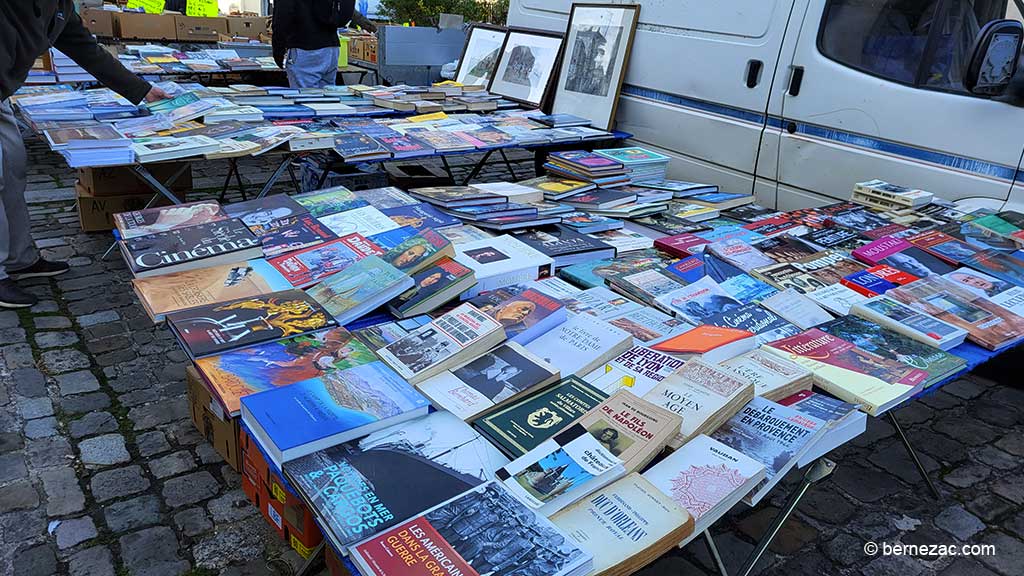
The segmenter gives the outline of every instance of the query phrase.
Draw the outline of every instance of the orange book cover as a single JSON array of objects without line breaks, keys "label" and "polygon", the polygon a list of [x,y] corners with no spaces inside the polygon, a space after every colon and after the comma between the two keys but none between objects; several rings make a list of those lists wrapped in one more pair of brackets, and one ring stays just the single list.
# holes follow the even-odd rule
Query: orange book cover
[{"label": "orange book cover", "polygon": [[668,353],[687,353],[702,354],[723,345],[747,338],[752,337],[752,333],[744,330],[706,325],[701,325],[695,328],[657,344],[650,346],[655,350]]}]

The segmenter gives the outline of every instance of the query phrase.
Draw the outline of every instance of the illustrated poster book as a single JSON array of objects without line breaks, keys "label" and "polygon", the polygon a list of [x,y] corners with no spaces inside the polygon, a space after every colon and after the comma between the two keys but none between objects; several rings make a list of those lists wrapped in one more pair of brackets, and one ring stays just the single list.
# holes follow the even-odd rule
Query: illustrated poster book
[{"label": "illustrated poster book", "polygon": [[381,362],[378,361],[324,374],[319,377],[271,389],[241,398],[241,418],[278,470],[287,461],[360,437],[406,420],[427,414],[430,402]]},{"label": "illustrated poster book", "polygon": [[352,192],[343,186],[337,186],[293,196],[294,200],[306,209],[313,216],[317,218],[327,215],[362,207],[370,204],[361,193]]},{"label": "illustrated poster book", "polygon": [[508,293],[505,289],[481,294],[469,300],[501,324],[509,341],[524,345],[549,332],[555,327],[566,321],[568,312],[561,300],[547,295],[536,289],[528,288]]},{"label": "illustrated poster book", "polygon": [[563,375],[585,375],[601,364],[617,356],[632,346],[633,338],[631,334],[604,321],[587,314],[578,314],[526,344],[527,349],[559,369]]},{"label": "illustrated poster book", "polygon": [[514,342],[507,342],[457,369],[443,372],[418,384],[417,388],[437,407],[451,412],[463,420],[470,421],[517,400],[535,390],[542,389],[559,380],[559,374],[556,369]]},{"label": "illustrated poster book", "polygon": [[228,219],[184,228],[178,228],[121,241],[118,245],[134,277],[141,278],[259,258],[263,255],[258,240],[240,220]]},{"label": "illustrated poster book", "polygon": [[811,329],[801,334],[767,344],[765,349],[778,354],[806,367],[814,373],[814,381],[818,387],[843,400],[860,405],[862,410],[873,416],[878,416],[921,390],[928,378],[928,373],[899,362],[893,361],[859,348],[852,343],[817,329]]},{"label": "illustrated poster book", "polygon": [[472,424],[483,433],[502,451],[513,458],[523,455],[605,400],[608,395],[573,375],[550,387],[538,390],[513,403],[479,419],[474,420]]},{"label": "illustrated poster book", "polygon": [[151,319],[161,322],[167,314],[241,298],[266,294],[291,288],[287,280],[264,260],[259,259],[149,277],[132,279],[133,288]]},{"label": "illustrated poster book", "polygon": [[260,235],[260,241],[265,257],[270,258],[298,250],[318,245],[336,238],[335,234],[311,215],[306,214],[295,217],[289,217],[277,222],[281,223],[264,234]]},{"label": "illustrated poster book", "polygon": [[[330,447],[285,463],[283,471],[297,492],[321,520],[325,534],[339,550],[404,521],[423,511],[494,478],[493,472],[510,461],[470,426],[448,412],[440,411],[377,431],[359,440]],[[410,478],[416,478],[416,490],[409,490]]]},{"label": "illustrated poster book", "polygon": [[229,218],[217,201],[199,201],[172,206],[152,208],[119,213],[113,215],[114,224],[122,240],[146,235],[223,220]]},{"label": "illustrated poster book", "polygon": [[[590,572],[593,560],[590,554],[580,549],[575,541],[540,514],[530,509],[509,492],[500,481],[492,481],[472,489],[350,548],[350,557],[362,576],[494,576],[503,568],[515,566],[518,572],[548,576],[583,576]],[[413,554],[412,549],[420,550],[420,554]],[[467,510],[478,512],[470,515]]]},{"label": "illustrated poster book", "polygon": [[412,279],[377,256],[370,255],[354,262],[343,270],[332,275],[309,289],[307,293],[323,306],[339,323],[343,325],[358,319],[413,287]]},{"label": "illustrated poster book", "polygon": [[765,465],[765,478],[742,500],[749,505],[756,505],[785,475],[796,463],[802,455],[826,430],[826,422],[792,408],[755,396],[734,416],[713,433],[710,437]]},{"label": "illustrated poster book", "polygon": [[624,464],[580,424],[576,423],[568,426],[533,449],[496,471],[495,475],[507,489],[529,508],[548,517],[590,493],[625,475]]},{"label": "illustrated poster book", "polygon": [[251,394],[301,381],[320,377],[328,373],[378,361],[376,355],[364,344],[343,328],[337,327],[307,334],[269,342],[198,359],[196,363],[197,368],[213,393],[228,414],[237,415],[240,410],[240,399]]},{"label": "illustrated poster book", "polygon": [[621,389],[627,390],[639,397],[643,396],[684,364],[684,360],[653,350],[644,346],[634,346],[603,365],[599,366],[583,377],[585,381],[607,394],[612,394]]},{"label": "illustrated poster book", "polygon": [[350,234],[337,239],[305,249],[292,252],[269,260],[270,264],[276,269],[296,288],[305,288],[317,283],[332,275],[345,269],[354,263],[368,256],[380,256],[384,253],[377,245],[358,234]]},{"label": "illustrated poster book", "polygon": [[506,338],[502,325],[468,303],[461,305],[413,331],[404,337],[378,350],[377,354],[401,376],[411,383],[416,384],[443,371],[460,365],[478,356],[485,350],[492,348]]}]

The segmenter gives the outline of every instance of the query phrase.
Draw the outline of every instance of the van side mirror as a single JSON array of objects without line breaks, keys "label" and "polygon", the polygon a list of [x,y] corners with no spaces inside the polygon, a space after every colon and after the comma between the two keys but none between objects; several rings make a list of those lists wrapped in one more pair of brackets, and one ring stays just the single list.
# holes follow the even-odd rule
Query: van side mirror
[{"label": "van side mirror", "polygon": [[1024,26],[1020,21],[1004,19],[991,21],[981,28],[977,36],[968,64],[964,70],[963,85],[970,93],[981,96],[998,96],[1005,92],[1017,68],[1021,49],[1024,44]]}]

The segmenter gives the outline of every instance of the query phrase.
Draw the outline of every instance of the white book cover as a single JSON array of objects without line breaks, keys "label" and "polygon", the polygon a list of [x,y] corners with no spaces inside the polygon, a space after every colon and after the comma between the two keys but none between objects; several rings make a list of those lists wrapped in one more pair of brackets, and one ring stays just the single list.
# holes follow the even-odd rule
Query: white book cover
[{"label": "white book cover", "polygon": [[820,288],[808,293],[809,297],[831,313],[842,316],[849,314],[851,306],[867,300],[867,297],[841,284],[836,283]]},{"label": "white book cover", "polygon": [[581,289],[556,276],[528,283],[527,287],[532,288],[552,298],[561,299],[572,298],[581,293]]},{"label": "white book cover", "polygon": [[966,267],[962,267],[954,271],[948,273],[943,276],[956,283],[965,289],[979,296],[986,298],[1020,316],[1024,316],[1024,287],[1020,287],[981,272]]},{"label": "white book cover", "polygon": [[632,336],[626,332],[590,315],[580,313],[570,318],[565,322],[527,344],[525,348],[558,369],[563,377],[575,374],[587,374],[597,366],[618,355],[632,345]]},{"label": "white book cover", "polygon": [[834,319],[833,316],[812,300],[805,295],[799,293],[792,288],[787,288],[783,291],[779,292],[761,301],[761,305],[782,317],[782,318],[804,330]]},{"label": "white book cover", "polygon": [[510,492],[529,508],[548,517],[590,493],[614,481],[625,474],[623,463],[606,448],[580,424],[574,424],[498,470],[496,476]]},{"label": "white book cover", "polygon": [[732,373],[739,378],[749,381],[754,385],[754,396],[772,397],[776,395],[776,391],[784,388],[796,381],[804,381],[810,389],[812,374],[808,369],[778,355],[761,349],[755,349],[721,363],[722,368]]},{"label": "white book cover", "polygon": [[694,516],[696,523],[694,533],[697,534],[717,520],[717,515],[724,514],[745,496],[744,487],[755,485],[765,477],[766,467],[760,462],[704,434],[694,438],[643,474],[651,483]]},{"label": "white book cover", "polygon": [[598,367],[583,377],[586,382],[610,395],[621,389],[628,390],[638,397],[643,397],[666,378],[684,365],[685,361],[642,346],[634,346],[614,359]]},{"label": "white book cover", "polygon": [[565,300],[566,307],[571,311],[577,313],[585,313],[603,320],[619,316],[625,313],[640,309],[642,305],[603,286],[597,286],[583,291]]},{"label": "white book cover", "polygon": [[594,238],[614,247],[617,254],[621,254],[632,251],[648,249],[653,246],[653,240],[650,238],[639,233],[623,229],[611,230],[589,234],[587,236]]},{"label": "white book cover", "polygon": [[658,310],[647,307],[642,307],[608,319],[608,323],[629,332],[634,338],[637,344],[653,345],[688,330],[694,327],[681,318],[670,316]]},{"label": "white book cover", "polygon": [[373,206],[364,206],[359,208],[319,217],[320,221],[339,237],[357,233],[365,237],[395,229],[399,227],[397,223]]},{"label": "white book cover", "polygon": [[742,240],[733,238],[709,244],[704,247],[705,251],[709,251],[722,258],[733,265],[748,273],[755,268],[772,265],[776,262],[754,247]]},{"label": "white book cover", "polygon": [[463,294],[462,298],[467,299],[477,295],[481,292],[492,290],[506,286],[532,281],[552,276],[554,271],[554,263],[553,259],[509,235],[501,235],[496,237],[455,245],[455,260],[473,270],[478,284]]},{"label": "white book cover", "polygon": [[491,193],[507,197],[510,202],[524,203],[527,202],[539,202],[544,200],[544,196],[543,191],[530,187],[519,184],[506,182],[498,182],[494,183],[484,183],[470,185],[473,187]]},{"label": "white book cover", "polygon": [[715,280],[708,276],[704,276],[698,280],[670,293],[660,296],[655,301],[665,309],[672,311],[692,324],[697,325],[701,324],[703,319],[714,314],[740,307],[741,303],[730,295]]}]

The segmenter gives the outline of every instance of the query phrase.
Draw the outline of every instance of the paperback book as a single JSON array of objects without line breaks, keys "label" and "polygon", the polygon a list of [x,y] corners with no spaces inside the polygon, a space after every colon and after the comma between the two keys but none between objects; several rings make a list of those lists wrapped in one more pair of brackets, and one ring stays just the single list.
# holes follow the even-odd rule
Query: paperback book
[{"label": "paperback book", "polygon": [[596,368],[583,377],[586,382],[607,394],[612,394],[619,390],[627,390],[637,397],[642,397],[667,377],[683,366],[684,360],[656,351],[644,346],[634,346],[608,362]]},{"label": "paperback book", "polygon": [[412,275],[413,287],[388,303],[389,311],[398,318],[406,318],[428,313],[438,308],[447,302],[455,298],[475,284],[476,280],[472,270],[447,257],[443,257],[430,266]]},{"label": "paperback book", "polygon": [[528,343],[526,348],[558,369],[562,375],[584,375],[589,373],[595,368],[622,353],[633,345],[632,334],[588,314],[578,314]]},{"label": "paperback book", "polygon": [[310,288],[307,293],[318,302],[342,325],[352,322],[381,306],[413,287],[412,279],[377,256],[370,255],[362,258]]}]

